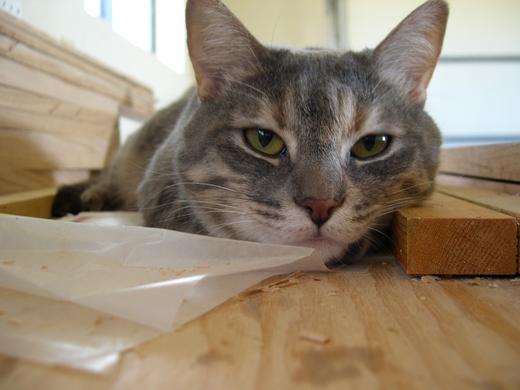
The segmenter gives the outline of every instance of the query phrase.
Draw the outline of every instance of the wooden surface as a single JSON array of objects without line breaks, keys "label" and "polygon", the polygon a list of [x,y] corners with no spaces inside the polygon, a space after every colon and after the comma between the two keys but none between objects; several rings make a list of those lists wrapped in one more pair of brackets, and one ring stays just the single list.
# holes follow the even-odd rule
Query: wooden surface
[{"label": "wooden surface", "polygon": [[[164,335],[123,354],[121,365],[108,377],[99,377],[67,369],[51,368],[6,357],[0,360],[0,389],[140,389],[370,389],[374,388],[405,389],[516,389],[520,385],[520,287],[507,279],[456,279],[428,282],[406,276],[395,262],[388,258],[368,261],[363,265],[328,274],[307,274],[299,278],[296,284],[272,291],[236,297],[176,331]],[[314,337],[318,341],[307,341],[309,333]],[[322,344],[324,338],[330,338],[329,342]]]},{"label": "wooden surface", "polygon": [[477,189],[486,190],[501,193],[520,196],[520,184],[516,183],[507,182],[483,179],[466,177],[448,174],[438,174],[435,181],[439,184],[455,187],[469,187]]},{"label": "wooden surface", "polygon": [[508,215],[446,195],[435,193],[430,200],[421,206],[402,209],[396,212],[393,224],[394,253],[406,272],[410,274],[454,275],[506,275],[516,273],[518,244],[516,219]]},{"label": "wooden surface", "polygon": [[450,173],[478,177],[512,181],[520,183],[520,143],[508,143],[504,144],[484,145],[442,149],[441,154],[439,171],[443,173]]},{"label": "wooden surface", "polygon": [[56,188],[47,188],[49,189],[44,189],[0,196],[0,213],[35,217],[46,218],[51,218],[51,206],[56,192]]}]

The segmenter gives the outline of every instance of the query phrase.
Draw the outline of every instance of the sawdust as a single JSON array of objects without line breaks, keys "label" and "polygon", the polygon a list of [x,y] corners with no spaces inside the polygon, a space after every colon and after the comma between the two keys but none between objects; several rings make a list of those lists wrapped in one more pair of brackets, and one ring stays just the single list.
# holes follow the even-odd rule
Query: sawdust
[{"label": "sawdust", "polygon": [[104,319],[103,316],[99,315],[98,315],[95,320],[94,325],[96,326],[100,326],[104,323]]},{"label": "sawdust", "polygon": [[247,290],[240,295],[241,297],[245,297],[262,293],[269,293],[277,291],[281,289],[293,286],[299,283],[299,278],[305,274],[301,271],[297,271],[292,273],[281,279],[271,283],[265,286],[254,287]]},{"label": "sawdust", "polygon": [[441,278],[437,276],[425,275],[427,276],[423,276],[420,278],[421,282],[426,283],[432,283],[441,280]]},{"label": "sawdust", "polygon": [[472,279],[467,282],[467,284],[474,286],[480,286],[481,284],[481,279],[480,277],[476,277]]},{"label": "sawdust", "polygon": [[7,265],[12,265],[16,262],[14,260],[6,259],[7,260],[2,260],[2,264]]},{"label": "sawdust", "polygon": [[22,324],[22,321],[18,320],[19,319],[12,318],[7,321],[7,323],[14,326],[18,326]]}]

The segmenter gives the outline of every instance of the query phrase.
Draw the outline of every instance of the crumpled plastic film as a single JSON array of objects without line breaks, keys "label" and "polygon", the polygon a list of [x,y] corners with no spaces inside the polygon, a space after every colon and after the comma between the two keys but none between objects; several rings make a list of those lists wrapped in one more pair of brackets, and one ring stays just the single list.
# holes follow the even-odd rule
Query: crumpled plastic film
[{"label": "crumpled plastic film", "polygon": [[306,248],[262,244],[201,236],[166,230],[131,226],[105,226],[0,215],[0,352],[18,357],[46,363],[64,365],[94,372],[104,372],[117,361],[119,353],[197,317],[241,291],[270,276],[301,270],[325,270],[326,266],[312,258],[312,249]]}]

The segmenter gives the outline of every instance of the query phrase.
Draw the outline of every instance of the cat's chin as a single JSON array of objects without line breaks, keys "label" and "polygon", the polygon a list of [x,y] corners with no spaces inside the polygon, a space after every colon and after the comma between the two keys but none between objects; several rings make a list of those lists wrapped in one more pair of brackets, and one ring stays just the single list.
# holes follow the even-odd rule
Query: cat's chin
[{"label": "cat's chin", "polygon": [[319,257],[323,262],[324,264],[328,264],[332,259],[336,259],[342,257],[348,248],[348,243],[341,243],[332,239],[324,237],[319,237],[310,239],[293,242],[290,243],[290,245],[306,247],[313,248],[315,251],[315,256]]}]

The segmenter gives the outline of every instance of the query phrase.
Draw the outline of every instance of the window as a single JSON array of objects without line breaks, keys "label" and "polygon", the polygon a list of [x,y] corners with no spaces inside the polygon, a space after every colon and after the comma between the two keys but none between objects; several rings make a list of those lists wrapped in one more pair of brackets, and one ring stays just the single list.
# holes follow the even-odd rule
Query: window
[{"label": "window", "polygon": [[186,66],[185,33],[184,14],[185,0],[84,0],[84,9],[91,16],[103,19],[110,24],[115,32],[126,38],[129,42],[143,50],[154,53],[161,62],[178,73],[184,73]]}]

